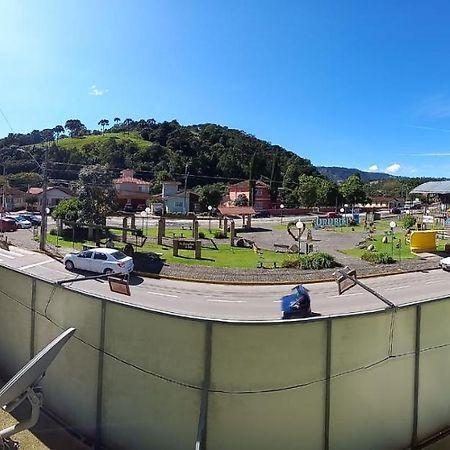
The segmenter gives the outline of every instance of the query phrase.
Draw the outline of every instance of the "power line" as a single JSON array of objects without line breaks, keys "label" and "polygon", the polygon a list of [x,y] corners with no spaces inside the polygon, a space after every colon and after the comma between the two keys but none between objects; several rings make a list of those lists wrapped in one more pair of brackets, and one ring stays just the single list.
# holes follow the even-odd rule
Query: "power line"
[{"label": "power line", "polygon": [[12,127],[12,126],[4,113],[1,107],[0,108],[0,113],[3,117],[9,128],[10,128],[11,132],[15,134],[15,132],[13,128]]}]

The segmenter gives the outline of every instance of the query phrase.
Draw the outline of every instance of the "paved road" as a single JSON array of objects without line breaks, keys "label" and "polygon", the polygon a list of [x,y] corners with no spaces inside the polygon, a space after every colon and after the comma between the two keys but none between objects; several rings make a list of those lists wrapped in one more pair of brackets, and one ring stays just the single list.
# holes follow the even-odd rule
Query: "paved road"
[{"label": "paved road", "polygon": [[[131,277],[131,297],[110,293],[107,281],[90,280],[71,284],[68,288],[98,295],[156,310],[205,318],[236,320],[275,320],[279,318],[279,297],[288,292],[292,286],[254,286],[214,285],[202,283],[192,283],[161,279],[145,279],[138,277]],[[365,280],[367,284],[398,305],[438,297],[450,295],[450,273],[439,270],[402,274]],[[358,286],[338,297],[336,283],[323,283],[307,285],[311,294],[313,311],[325,316],[385,308],[385,304]],[[67,272],[61,263],[41,254],[12,246],[10,253],[0,249],[0,265],[15,268],[51,281],[84,276]]]}]

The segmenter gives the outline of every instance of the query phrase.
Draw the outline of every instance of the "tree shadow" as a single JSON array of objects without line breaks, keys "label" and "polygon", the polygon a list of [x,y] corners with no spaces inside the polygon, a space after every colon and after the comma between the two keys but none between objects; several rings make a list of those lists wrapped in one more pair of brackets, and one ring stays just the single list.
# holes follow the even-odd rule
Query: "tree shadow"
[{"label": "tree shadow", "polygon": [[177,258],[180,258],[188,260],[199,260],[215,262],[215,259],[210,258],[206,258],[202,257],[203,258],[197,258],[197,259],[193,257],[178,255]]},{"label": "tree shadow", "polygon": [[253,227],[249,229],[243,228],[238,228],[234,231],[237,233],[243,233],[241,234],[248,233],[254,233],[267,232],[271,232],[272,230],[268,228],[264,228],[260,227],[254,228]]}]

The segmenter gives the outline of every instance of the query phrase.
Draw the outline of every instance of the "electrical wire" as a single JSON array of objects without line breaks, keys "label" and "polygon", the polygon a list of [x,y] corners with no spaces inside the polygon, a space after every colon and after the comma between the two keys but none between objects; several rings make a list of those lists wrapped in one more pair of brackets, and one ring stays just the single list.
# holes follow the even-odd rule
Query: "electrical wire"
[{"label": "electrical wire", "polygon": [[15,132],[11,124],[3,111],[1,107],[0,108],[0,113],[3,117],[5,121],[10,129],[12,133],[16,133]]}]

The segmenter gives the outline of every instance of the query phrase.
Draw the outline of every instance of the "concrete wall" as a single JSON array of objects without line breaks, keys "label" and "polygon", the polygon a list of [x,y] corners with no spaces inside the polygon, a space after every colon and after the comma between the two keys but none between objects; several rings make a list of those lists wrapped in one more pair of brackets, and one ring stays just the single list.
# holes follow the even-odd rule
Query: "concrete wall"
[{"label": "concrete wall", "polygon": [[0,377],[8,378],[63,329],[73,325],[77,331],[50,368],[43,382],[46,406],[63,420],[96,442],[116,449],[193,449],[197,440],[208,450],[235,449],[257,450],[290,449],[403,449],[450,425],[450,395],[447,388],[450,375],[450,300],[443,299],[397,309],[309,321],[268,323],[236,323],[183,318],[134,308],[127,305],[74,292],[5,268],[0,268]]}]

